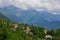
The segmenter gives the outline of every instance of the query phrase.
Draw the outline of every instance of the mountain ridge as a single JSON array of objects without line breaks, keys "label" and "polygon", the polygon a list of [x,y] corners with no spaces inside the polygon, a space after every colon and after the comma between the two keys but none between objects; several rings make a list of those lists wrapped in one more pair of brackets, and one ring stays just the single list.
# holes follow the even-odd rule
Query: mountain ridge
[{"label": "mountain ridge", "polygon": [[[4,15],[6,15],[7,17],[10,18],[11,20],[18,22],[18,23],[33,24],[38,26],[42,26],[48,28],[48,29],[55,29],[55,26],[52,26],[52,23],[54,25],[54,23],[53,22],[55,22],[55,23],[58,24],[58,23],[56,23],[56,21],[59,21],[60,22],[60,18],[59,17],[60,17],[60,15],[55,15],[51,13],[46,11],[39,11],[39,12],[33,9],[29,9],[29,10],[22,10],[22,9],[20,9],[13,6],[7,6],[7,7],[0,8],[0,12],[2,12]],[[20,15],[17,15],[17,14],[20,14]],[[58,26],[57,28],[59,28]],[[17,15],[17,16],[16,15]],[[60,24],[60,23],[59,23]],[[59,26],[60,26],[60,25]]]}]

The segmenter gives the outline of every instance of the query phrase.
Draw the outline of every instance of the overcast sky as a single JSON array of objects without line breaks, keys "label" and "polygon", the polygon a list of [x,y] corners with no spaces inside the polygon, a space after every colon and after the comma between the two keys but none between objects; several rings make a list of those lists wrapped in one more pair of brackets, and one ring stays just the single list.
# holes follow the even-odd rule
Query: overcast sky
[{"label": "overcast sky", "polygon": [[9,6],[10,5],[14,5],[14,6],[22,9],[23,10],[28,10],[30,7],[35,9],[35,10],[39,11],[47,9],[49,12],[53,12],[55,14],[60,14],[60,0],[0,0],[0,7]]}]

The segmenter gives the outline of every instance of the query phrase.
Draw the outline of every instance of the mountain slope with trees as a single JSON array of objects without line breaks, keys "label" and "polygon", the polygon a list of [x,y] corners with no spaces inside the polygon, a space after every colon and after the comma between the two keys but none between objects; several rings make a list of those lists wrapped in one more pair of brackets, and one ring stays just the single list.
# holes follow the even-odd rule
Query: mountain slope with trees
[{"label": "mountain slope with trees", "polygon": [[[45,36],[46,34],[44,32],[44,28],[35,26],[34,25],[22,24],[24,23],[20,24],[17,23],[12,21],[0,13],[0,40],[45,40]],[[56,39],[54,38],[53,40],[60,40],[59,36],[60,38],[60,29],[56,29],[58,30],[48,30],[48,34],[53,35],[51,36],[56,37]],[[7,19],[6,20],[6,18],[7,18]]]}]

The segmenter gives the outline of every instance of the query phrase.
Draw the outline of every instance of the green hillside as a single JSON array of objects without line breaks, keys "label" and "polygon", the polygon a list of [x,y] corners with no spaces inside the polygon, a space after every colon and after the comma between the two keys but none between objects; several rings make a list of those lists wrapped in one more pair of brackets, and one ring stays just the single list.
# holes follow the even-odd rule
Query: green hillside
[{"label": "green hillside", "polygon": [[0,40],[46,40],[45,35],[49,34],[52,35],[53,38],[51,39],[47,39],[50,40],[60,40],[59,36],[60,38],[60,29],[54,30],[48,30],[47,34],[44,33],[44,28],[35,26],[33,25],[23,24],[19,24],[15,22],[13,22],[9,19],[0,13]]}]

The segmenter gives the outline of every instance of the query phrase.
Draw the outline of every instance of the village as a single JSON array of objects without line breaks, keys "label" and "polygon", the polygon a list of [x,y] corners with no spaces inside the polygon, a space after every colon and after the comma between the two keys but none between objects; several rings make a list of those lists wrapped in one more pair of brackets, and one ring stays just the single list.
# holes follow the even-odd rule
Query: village
[{"label": "village", "polygon": [[[25,33],[30,35],[33,36],[34,34],[35,33],[31,32],[31,30],[29,26],[27,26],[25,30],[25,27],[22,27],[22,31]],[[52,40],[53,37],[51,37],[53,36],[47,33],[48,31],[49,30],[45,29],[43,30],[45,34],[44,38],[47,40],[49,39]],[[16,30],[18,26],[18,24],[14,24],[15,25],[11,28],[13,31],[17,31]]]}]

